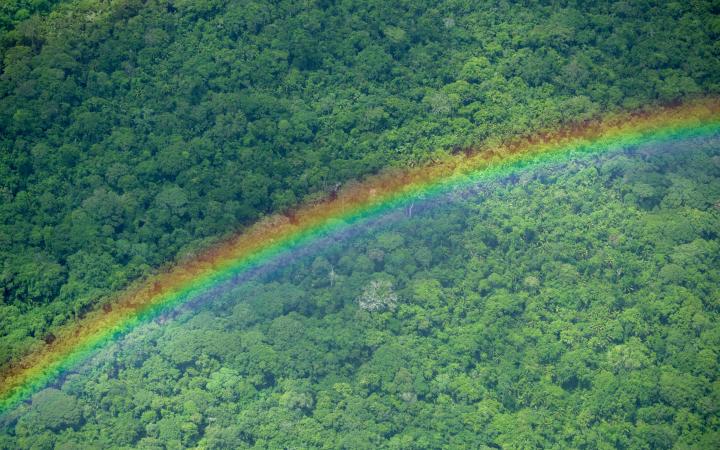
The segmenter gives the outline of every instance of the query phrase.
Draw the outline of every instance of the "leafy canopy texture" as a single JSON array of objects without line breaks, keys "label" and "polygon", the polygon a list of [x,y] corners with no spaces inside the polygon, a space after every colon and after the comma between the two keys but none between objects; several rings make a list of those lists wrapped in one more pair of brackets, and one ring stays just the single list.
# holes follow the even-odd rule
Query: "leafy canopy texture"
[{"label": "leafy canopy texture", "polygon": [[[0,13],[0,317],[0,366],[16,362],[28,349],[41,346],[55,327],[75,320],[127,284],[237,228],[302,201],[330,194],[339,184],[391,165],[413,165],[446,153],[569,121],[579,121],[620,108],[632,108],[720,91],[718,6],[712,1],[677,2],[657,1],[606,2],[318,1],[138,0],[3,0]],[[634,195],[651,205],[654,193],[638,184]]]},{"label": "leafy canopy texture", "polygon": [[[524,174],[451,200],[439,210],[418,204],[399,222],[344,243],[335,243],[311,258],[219,295],[198,311],[179,311],[141,329],[0,420],[0,448],[440,448],[444,447],[719,448],[718,333],[718,145],[696,142],[666,153],[632,150],[621,157]],[[335,193],[341,184],[391,166],[415,166],[447,154],[611,112],[720,93],[720,9],[715,1],[533,2],[295,0],[1,0],[0,5],[0,368],[15,364],[29,351],[53,341],[58,328],[106,306],[111,294],[225,235],[268,215]]]},{"label": "leafy canopy texture", "polygon": [[207,301],[169,315],[135,330],[1,420],[0,448],[434,448],[717,448],[720,443],[718,422],[720,330],[717,326],[720,312],[720,141],[696,140],[659,149],[641,147],[609,157],[550,166],[432,200],[417,201],[411,217],[404,208],[348,239],[332,239],[317,251],[239,285],[229,286]]}]

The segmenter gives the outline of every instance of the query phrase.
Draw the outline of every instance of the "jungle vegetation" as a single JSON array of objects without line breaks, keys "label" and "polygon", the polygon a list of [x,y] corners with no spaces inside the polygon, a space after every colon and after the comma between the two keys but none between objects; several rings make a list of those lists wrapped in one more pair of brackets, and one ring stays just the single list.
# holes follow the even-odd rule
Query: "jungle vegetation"
[{"label": "jungle vegetation", "polygon": [[14,10],[12,21],[36,12],[0,34],[0,269],[0,363],[13,363],[30,348],[42,345],[54,327],[77,319],[113,292],[211,239],[311,197],[325,195],[339,184],[391,165],[418,164],[434,155],[589,117],[618,108],[631,109],[720,91],[719,6],[714,2],[511,2],[419,1],[415,2],[164,0],[69,1],[61,2],[19,1],[5,3],[4,11]]},{"label": "jungle vegetation", "polygon": [[720,137],[707,142],[693,141],[661,148],[645,146],[607,157],[544,167],[417,204],[394,212],[345,239],[325,239],[316,250],[248,281],[230,286],[213,297],[153,321],[102,351],[93,362],[72,372],[3,419],[0,448],[228,448],[405,448],[546,448],[607,449],[717,448],[720,443],[720,385],[718,365],[720,298]]},{"label": "jungle vegetation", "polygon": [[[79,320],[131,282],[145,278],[164,265],[262,217],[326,195],[345,183],[391,166],[419,165],[439,156],[619,110],[645,108],[720,93],[720,5],[717,1],[527,1],[523,2],[292,0],[7,0],[0,5],[0,370],[53,338],[53,329]],[[676,246],[716,242],[716,158],[706,151],[703,164],[659,168],[628,158],[617,171],[634,174],[588,180],[598,192],[616,192],[615,225],[605,227],[606,236],[625,236],[633,250],[617,249],[616,262],[633,258],[671,279],[676,299],[694,298],[698,320],[715,322],[717,292],[687,283],[710,283],[718,262],[707,256],[665,261]],[[405,309],[415,270],[432,271],[436,263],[456,274],[438,278],[441,305],[454,299],[450,293],[464,285],[462,271],[486,262],[452,261],[439,236],[464,236],[487,220],[495,238],[475,237],[476,252],[516,251],[537,257],[500,217],[513,213],[498,197],[493,220],[480,208],[473,217],[464,205],[456,220],[422,225],[428,236],[404,235],[401,243],[380,253],[391,254],[422,240],[424,260],[392,272],[368,254],[355,262],[398,278],[370,280],[340,267],[338,255],[324,257],[356,287],[330,286],[300,285],[302,303],[325,302],[307,320],[336,320],[325,338],[334,338],[343,370],[329,360],[326,372],[350,386],[347,416],[391,414],[355,399],[384,397],[383,382],[377,381],[364,397],[354,375],[382,345],[341,341],[356,324],[357,298],[364,298],[368,322]],[[120,393],[98,411],[93,401],[125,372],[119,368],[94,391],[44,391],[36,409],[9,427],[3,445],[45,446],[83,439],[103,445],[116,438],[123,445],[212,445],[213,433],[229,433],[226,441],[282,447],[268,431],[280,422],[255,423],[247,436],[228,425],[235,413],[213,419],[198,410],[194,423],[173,405],[180,379],[160,381],[169,391],[153,391],[153,414],[127,396],[126,410],[117,405]],[[515,446],[510,440],[516,419],[538,432],[536,437],[592,447],[613,429],[617,445],[633,446],[644,440],[637,427],[650,426],[657,442],[698,446],[717,435],[717,411],[683,400],[639,417],[641,399],[591,417],[520,398],[538,386],[514,378],[482,388],[497,394],[484,417],[510,417],[504,428],[469,427],[490,445]],[[647,351],[640,368],[661,376],[666,365],[691,376],[702,395],[686,397],[714,403],[717,342],[698,328],[686,337],[667,311],[635,338]],[[349,432],[356,424],[329,427],[320,419],[315,437],[346,446],[396,439],[394,444],[433,447],[452,434],[408,422],[382,423],[396,431]],[[272,420],[252,412],[270,408],[289,377],[274,365],[262,381],[250,367],[207,353],[209,370],[225,365],[260,393],[236,404],[252,420]],[[559,247],[579,250],[573,214],[602,206],[562,185],[574,181],[559,173],[556,189],[578,202],[549,215]],[[579,408],[581,397],[602,385],[614,393],[616,385],[595,375],[620,373],[599,363],[576,363],[588,373],[560,382],[534,373]],[[435,324],[434,305],[422,319],[388,315],[389,327],[357,336],[398,335],[415,320],[425,329],[415,337],[430,365],[439,364],[430,335],[452,326]],[[434,413],[460,421],[453,407],[476,405],[478,396],[461,401],[448,391],[407,390],[418,410],[403,417]],[[619,275],[599,282],[604,289],[621,289],[600,302],[593,319],[609,327],[640,289]],[[543,287],[542,277],[523,266],[499,287],[511,294],[527,279],[527,299],[537,298]],[[570,274],[553,280],[557,292],[590,283],[583,258],[565,261]],[[583,296],[558,297],[558,319],[581,338],[589,333],[571,314]],[[313,418],[319,401],[320,378],[294,377],[307,383],[287,390],[312,397],[312,406],[287,410]],[[502,355],[513,328],[494,319],[489,336],[499,339],[492,358],[515,358],[515,374],[525,353]],[[704,352],[704,371],[666,359],[691,353],[685,345],[672,347],[682,336]],[[235,324],[231,335],[255,327],[262,332],[277,317],[258,312],[258,320]],[[534,319],[522,325],[516,310],[503,308],[521,336],[541,326]],[[193,378],[193,364],[168,359],[179,377]],[[485,300],[495,292],[496,275],[481,272],[492,279],[476,293]],[[528,205],[544,202],[541,183],[526,192]],[[581,437],[571,434],[579,416],[595,434]],[[194,431],[170,436],[171,415]],[[585,350],[605,365],[607,349],[584,345]],[[448,309],[447,324],[469,320],[461,310]],[[563,417],[548,429],[540,407]],[[275,294],[266,294],[268,309],[285,294],[283,281]],[[457,372],[472,378],[470,366],[448,360]],[[411,342],[398,338],[394,352],[404,355]],[[647,236],[641,217],[659,221]],[[647,298],[664,303],[666,285]],[[613,346],[636,345],[614,335]],[[276,341],[256,335],[265,350]],[[59,404],[75,406],[52,418]],[[482,352],[465,355],[480,365]],[[646,351],[619,347],[621,355]],[[310,330],[321,326],[295,318]],[[126,437],[104,435],[128,429]],[[473,318],[487,313],[477,305]],[[155,333],[173,333],[173,324]]]}]

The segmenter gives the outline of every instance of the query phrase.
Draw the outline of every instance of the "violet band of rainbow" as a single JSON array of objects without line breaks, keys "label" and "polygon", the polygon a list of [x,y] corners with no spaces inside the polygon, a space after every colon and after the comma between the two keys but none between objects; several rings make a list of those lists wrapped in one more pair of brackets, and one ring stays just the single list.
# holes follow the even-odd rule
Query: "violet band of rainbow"
[{"label": "violet band of rainbow", "polygon": [[451,156],[435,163],[405,170],[388,171],[347,187],[324,201],[308,204],[284,215],[272,216],[197,254],[167,267],[157,275],[136,284],[115,296],[110,308],[90,312],[82,319],[57,331],[55,341],[28,354],[17,364],[0,373],[0,414],[10,410],[109,343],[118,339],[132,329],[209,291],[214,287],[282,256],[291,259],[298,249],[326,236],[408,204],[418,198],[438,196],[482,182],[503,178],[518,171],[590,156],[611,153],[631,146],[649,143],[668,143],[690,139],[720,137],[720,102],[716,99],[702,99],[670,107],[659,107],[640,113],[624,113],[609,115],[604,118],[519,138],[509,144],[486,148],[460,156]]}]

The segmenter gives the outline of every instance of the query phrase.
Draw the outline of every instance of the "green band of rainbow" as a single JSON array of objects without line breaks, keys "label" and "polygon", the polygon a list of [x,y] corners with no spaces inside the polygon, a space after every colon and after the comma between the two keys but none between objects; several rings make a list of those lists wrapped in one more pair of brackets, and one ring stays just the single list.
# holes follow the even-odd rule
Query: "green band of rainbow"
[{"label": "green band of rainbow", "polygon": [[58,331],[53,342],[29,354],[17,365],[7,368],[0,376],[0,414],[8,411],[66,371],[70,370],[98,349],[143,323],[242,273],[354,223],[377,216],[407,203],[420,196],[427,197],[439,195],[486,180],[502,178],[518,170],[589,155],[603,154],[633,145],[716,136],[720,134],[720,102],[715,99],[703,99],[677,106],[656,108],[648,112],[609,115],[603,119],[520,138],[509,144],[481,150],[468,155],[452,156],[433,164],[401,171],[389,171],[348,187],[324,201],[306,205],[292,212],[267,218],[246,230],[192,257],[177,263],[151,278],[138,283],[118,295],[111,304],[113,308],[93,311],[77,322]]}]

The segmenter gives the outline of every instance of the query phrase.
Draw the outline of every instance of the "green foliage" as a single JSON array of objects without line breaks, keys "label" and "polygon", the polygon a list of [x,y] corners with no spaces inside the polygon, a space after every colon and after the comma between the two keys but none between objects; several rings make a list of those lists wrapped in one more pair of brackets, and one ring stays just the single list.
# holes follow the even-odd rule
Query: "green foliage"
[{"label": "green foliage", "polygon": [[[640,148],[616,155],[541,168],[427,202],[416,200],[412,217],[402,210],[395,217],[245,283],[232,286],[203,303],[138,328],[52,389],[42,391],[3,420],[2,448],[142,447],[157,448],[712,448],[718,446],[718,408],[720,404],[718,311],[720,212],[715,200],[720,198],[720,145],[717,139],[671,144],[664,149]],[[364,308],[362,298],[393,298],[392,307]],[[645,198],[623,195],[643,190],[650,185],[657,199],[650,208]],[[417,264],[399,264],[392,258],[403,250],[410,259],[421,252]],[[689,205],[672,199],[691,198],[698,189],[706,195]]]},{"label": "green foliage", "polygon": [[81,423],[82,417],[82,411],[76,398],[56,389],[47,389],[34,396],[32,400],[32,408],[18,421],[17,428],[19,434],[27,436],[42,432],[47,429],[54,431],[60,431],[70,427],[76,427]]},{"label": "green foliage", "polygon": [[[418,164],[439,152],[455,151],[569,121],[580,121],[601,113],[718,92],[717,8],[710,2],[471,3],[424,1],[410,3],[337,1],[295,2],[178,1],[5,0],[0,7],[0,269],[2,303],[16,307],[12,335],[0,334],[3,366],[27,350],[27,342],[95,307],[110,293],[184,253],[270,213],[286,210],[309,198],[331,193],[340,184],[390,165]],[[667,187],[649,179],[621,192],[625,199],[652,210],[659,202],[695,206],[707,197],[702,186],[690,192],[680,179],[672,181],[673,195],[660,195]],[[376,253],[353,261],[369,269],[381,263],[394,278],[431,264],[421,251],[395,251],[397,238],[387,235],[379,238]],[[670,266],[661,273],[669,279],[682,275]],[[480,237],[491,248],[493,236]],[[506,282],[493,277],[487,286]]]},{"label": "green foliage", "polygon": [[[163,265],[263,216],[335,192],[341,184],[389,166],[417,165],[442,154],[617,110],[637,108],[720,92],[719,10],[714,2],[521,2],[195,1],[3,0],[0,13],[0,368],[16,363],[27,351],[52,340],[55,328],[79,319],[108,296]],[[216,300],[206,311],[160,328],[153,325],[128,348],[107,351],[118,358],[89,377],[69,376],[59,389],[40,393],[7,422],[0,448],[163,447],[241,448],[245,447],[420,448],[483,446],[526,447],[718,447],[717,290],[719,154],[700,142],[696,152],[619,157],[598,164],[522,176],[516,184],[498,185],[480,205],[456,199],[438,215],[409,208],[407,222],[328,250],[272,278],[252,281]]]},{"label": "green foliage", "polygon": [[38,17],[32,18],[33,15],[44,14],[48,13],[57,4],[62,2],[62,0],[4,0],[0,6],[0,42],[3,42],[7,37],[7,33],[17,26],[24,28],[26,33],[33,25],[32,20]]}]

